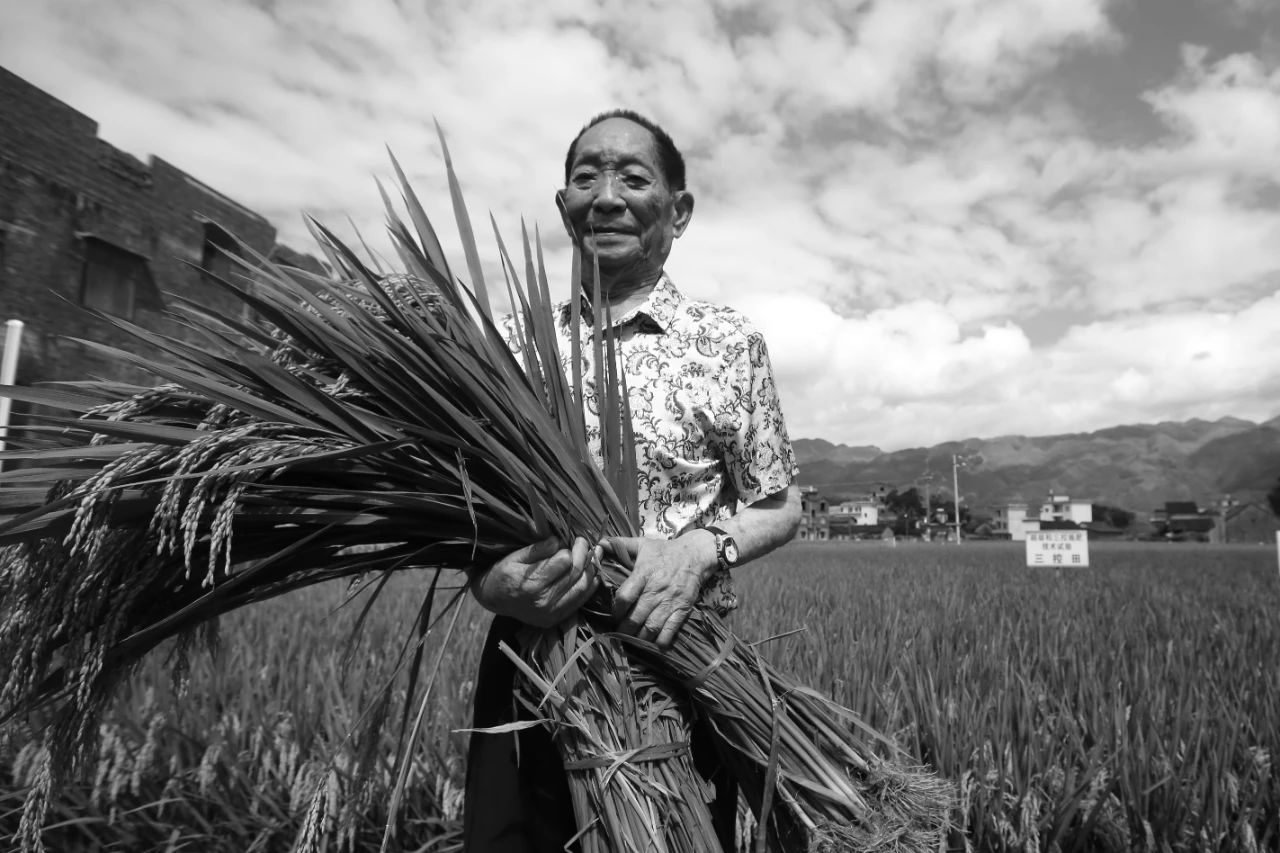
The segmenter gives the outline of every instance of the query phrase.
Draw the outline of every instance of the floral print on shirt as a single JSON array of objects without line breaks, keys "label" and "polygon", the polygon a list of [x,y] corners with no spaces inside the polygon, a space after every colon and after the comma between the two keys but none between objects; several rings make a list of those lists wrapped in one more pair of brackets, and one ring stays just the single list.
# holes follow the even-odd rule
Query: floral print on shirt
[{"label": "floral print on shirt", "polygon": [[[789,486],[798,470],[789,441],[763,335],[734,309],[685,298],[664,275],[643,304],[613,321],[620,362],[624,370],[636,444],[637,486],[643,535],[666,538],[728,518],[743,507]],[[588,439],[596,463],[601,465],[599,411],[601,400],[594,379],[591,308],[584,300],[579,328],[572,329],[572,313],[567,302],[556,307],[556,331],[565,375],[572,376],[572,334],[579,338]],[[737,605],[725,571],[704,590],[704,602],[725,613]],[[510,347],[518,356],[520,348],[510,315],[502,323]]]}]

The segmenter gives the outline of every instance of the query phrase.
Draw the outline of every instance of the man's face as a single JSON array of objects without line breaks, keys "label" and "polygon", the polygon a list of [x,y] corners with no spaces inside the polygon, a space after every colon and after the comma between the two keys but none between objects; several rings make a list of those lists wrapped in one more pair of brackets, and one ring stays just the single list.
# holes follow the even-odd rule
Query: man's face
[{"label": "man's face", "polygon": [[649,130],[626,119],[610,118],[590,128],[580,138],[574,150],[568,184],[560,194],[566,212],[567,226],[589,260],[594,256],[603,272],[615,277],[646,279],[658,275],[671,249],[672,241],[684,231],[692,212],[692,196],[685,191],[672,192],[661,169],[654,140]]}]

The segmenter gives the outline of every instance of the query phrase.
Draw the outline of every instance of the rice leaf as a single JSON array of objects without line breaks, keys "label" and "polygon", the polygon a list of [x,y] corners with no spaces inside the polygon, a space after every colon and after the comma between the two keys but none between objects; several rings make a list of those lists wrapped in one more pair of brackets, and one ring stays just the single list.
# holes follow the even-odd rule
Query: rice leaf
[{"label": "rice leaf", "polygon": [[388,154],[400,185],[403,199],[408,209],[423,250],[433,266],[441,272],[446,279],[454,279],[440,241],[423,208],[393,153],[388,147]]},{"label": "rice leaf", "polygon": [[455,218],[467,263],[469,273],[476,297],[485,318],[492,321],[492,315],[479,256],[470,220],[443,132],[436,121],[437,134],[439,139],[455,214]]}]

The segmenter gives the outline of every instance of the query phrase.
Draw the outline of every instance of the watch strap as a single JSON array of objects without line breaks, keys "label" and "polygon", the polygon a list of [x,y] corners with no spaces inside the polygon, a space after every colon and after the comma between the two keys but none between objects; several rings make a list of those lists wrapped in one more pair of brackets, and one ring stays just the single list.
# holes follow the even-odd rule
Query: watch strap
[{"label": "watch strap", "polygon": [[712,533],[715,538],[715,542],[718,565],[721,570],[727,570],[737,563],[736,559],[732,562],[727,558],[726,551],[726,542],[733,539],[726,531],[718,527],[709,525],[701,528]]}]

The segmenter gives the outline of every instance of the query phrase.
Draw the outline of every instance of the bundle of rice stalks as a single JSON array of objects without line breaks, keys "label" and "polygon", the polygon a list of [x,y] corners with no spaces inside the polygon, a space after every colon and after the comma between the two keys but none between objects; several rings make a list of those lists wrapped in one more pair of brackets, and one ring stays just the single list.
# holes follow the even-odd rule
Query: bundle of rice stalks
[{"label": "bundle of rice stalks", "polygon": [[[39,417],[21,448],[3,456],[29,466],[0,474],[0,512],[15,513],[0,529],[0,658],[5,664],[0,719],[32,719],[46,734],[48,771],[32,789],[21,844],[39,848],[39,812],[57,774],[91,753],[104,705],[142,657],[166,639],[178,637],[177,672],[194,639],[214,640],[217,615],[315,583],[372,574],[374,595],[389,572],[433,567],[415,635],[401,652],[419,725],[430,700],[430,679],[418,684],[424,636],[435,627],[439,571],[477,572],[530,541],[637,535],[635,466],[624,379],[612,362],[612,342],[595,311],[596,385],[606,390],[601,425],[605,470],[596,467],[585,435],[582,376],[563,374],[540,246],[524,234],[524,281],[498,238],[524,358],[517,362],[492,319],[475,240],[446,150],[446,168],[473,289],[464,286],[448,265],[434,230],[396,165],[413,232],[388,203],[389,229],[405,270],[397,275],[363,259],[317,222],[312,229],[337,275],[305,276],[256,257],[253,288],[220,281],[266,323],[250,322],[178,300],[175,311],[208,345],[199,346],[105,317],[166,354],[162,363],[110,349],[111,356],[145,367],[167,383],[155,389],[88,382],[57,389],[5,388],[2,393],[69,413]],[[742,772],[756,816],[784,849],[934,849],[945,827],[947,796],[932,777],[895,765],[843,711],[774,673],[710,611],[698,611],[671,654],[610,633],[608,589],[579,617],[530,641],[519,651],[521,697],[550,726],[568,767],[582,850],[708,850],[717,846],[688,748],[690,716],[705,712],[714,723],[726,762]],[[407,706],[400,723],[401,769],[417,733]],[[305,826],[316,828],[327,791],[320,785]],[[609,561],[605,574],[616,585],[628,569]],[[373,726],[386,719],[385,702],[366,719]]]},{"label": "bundle of rice stalks", "polygon": [[718,754],[739,781],[759,827],[756,850],[762,850],[767,836],[778,850],[862,851],[938,849],[947,827],[951,786],[910,765],[908,755],[848,710],[781,673],[762,659],[754,647],[739,640],[714,614],[700,608],[685,624],[680,641],[666,651],[644,640],[616,635],[631,653],[687,690],[690,703],[707,718],[716,734]]}]

